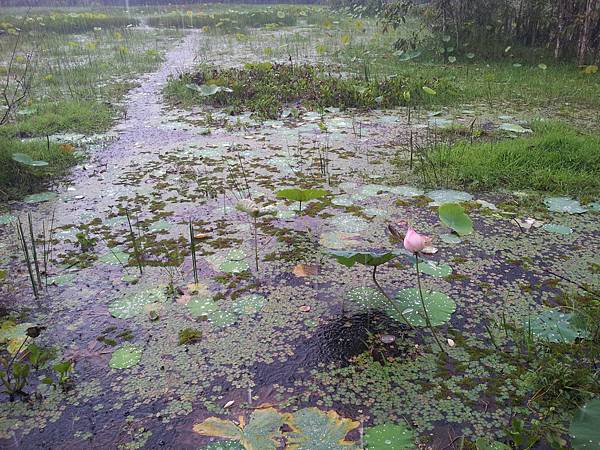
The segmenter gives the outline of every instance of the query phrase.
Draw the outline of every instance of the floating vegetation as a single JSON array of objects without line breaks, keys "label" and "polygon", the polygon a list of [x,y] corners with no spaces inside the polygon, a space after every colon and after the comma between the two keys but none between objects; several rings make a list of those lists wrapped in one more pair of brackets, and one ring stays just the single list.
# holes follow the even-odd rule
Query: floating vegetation
[{"label": "floating vegetation", "polygon": [[122,319],[129,319],[140,315],[145,312],[144,306],[155,303],[163,303],[166,299],[165,289],[160,287],[141,290],[128,294],[110,303],[108,308],[111,315],[114,317]]},{"label": "floating vegetation", "polygon": [[[438,326],[447,323],[456,309],[456,304],[450,297],[443,293],[439,292],[428,292],[423,292],[425,307],[430,318],[432,326]],[[408,288],[400,291],[395,297],[395,302],[403,312],[404,316],[408,319],[411,325],[422,327],[426,326],[426,322],[418,289],[416,288]],[[394,309],[388,309],[386,313],[397,320],[402,320],[397,314]]]},{"label": "floating vegetation", "polygon": [[127,344],[114,351],[109,362],[109,367],[113,369],[128,369],[136,365],[140,362],[142,355],[142,349],[134,345],[131,344]]}]

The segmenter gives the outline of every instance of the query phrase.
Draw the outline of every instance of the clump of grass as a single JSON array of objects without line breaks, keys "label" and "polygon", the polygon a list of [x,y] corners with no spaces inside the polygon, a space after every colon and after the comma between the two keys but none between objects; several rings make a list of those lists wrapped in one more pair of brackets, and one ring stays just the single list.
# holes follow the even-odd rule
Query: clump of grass
[{"label": "clump of grass", "polygon": [[66,99],[58,102],[37,104],[31,107],[31,114],[17,116],[16,121],[0,128],[0,136],[9,137],[36,137],[49,135],[60,132],[88,133],[101,132],[109,128],[114,120],[115,110],[106,104],[93,101],[82,101]]},{"label": "clump of grass", "polygon": [[479,142],[472,144],[462,142],[450,147],[445,145],[434,148],[428,155],[429,161],[442,172],[447,173],[451,184],[461,187],[475,188],[479,190],[491,190],[500,188],[515,189],[529,189],[559,194],[566,194],[578,196],[598,196],[600,192],[600,135],[580,133],[568,125],[558,123],[538,122],[533,125],[534,133],[530,136],[504,140],[497,142]]},{"label": "clump of grass", "polygon": [[128,26],[135,26],[139,25],[139,19],[120,14],[108,14],[104,12],[61,12],[53,11],[49,14],[29,14],[24,21],[22,16],[6,16],[0,17],[0,21],[9,33],[14,32],[17,28],[23,31],[34,31],[43,30],[48,33],[81,33],[98,29],[105,29],[124,28]]},{"label": "clump of grass", "polygon": [[[52,143],[48,146],[47,140],[36,140],[25,142],[0,136],[0,199],[4,200],[17,198],[24,194],[32,192],[39,188],[51,178],[62,174],[77,161],[77,156],[71,151]],[[42,167],[29,167],[14,161],[11,156],[15,153],[22,153],[27,154],[35,160],[48,161],[48,166]]]},{"label": "clump of grass", "polygon": [[[225,108],[231,113],[238,113],[244,110],[249,110],[264,118],[277,118],[286,105],[299,104],[310,109],[321,109],[327,107],[374,109],[372,108],[388,108],[407,104],[405,92],[410,92],[410,102],[414,104],[428,102],[430,95],[423,91],[423,85],[440,92],[450,93],[454,90],[449,82],[419,77],[409,78],[398,76],[388,77],[378,80],[368,80],[357,77],[345,77],[334,75],[321,66],[276,64],[266,63],[247,64],[242,68],[224,68],[208,67],[194,74],[183,74],[177,79],[171,80],[165,91],[170,100],[187,106],[199,103]],[[231,90],[204,96],[192,89],[193,85],[217,85]]]}]

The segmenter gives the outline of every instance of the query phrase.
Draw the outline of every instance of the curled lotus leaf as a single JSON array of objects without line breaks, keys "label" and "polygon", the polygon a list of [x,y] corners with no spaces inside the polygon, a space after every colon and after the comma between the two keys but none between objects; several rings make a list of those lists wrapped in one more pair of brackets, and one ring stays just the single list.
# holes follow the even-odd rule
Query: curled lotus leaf
[{"label": "curled lotus leaf", "polygon": [[314,407],[310,407],[298,411],[290,415],[288,423],[292,429],[291,433],[286,433],[287,441],[286,450],[357,450],[359,447],[356,443],[346,440],[346,435],[351,431],[359,427],[360,423],[347,418],[340,417],[336,411],[332,410],[326,412]]},{"label": "curled lotus leaf", "polygon": [[450,228],[460,236],[464,236],[473,233],[473,223],[469,216],[464,211],[462,207],[456,203],[445,203],[440,206],[438,211],[439,217],[442,223]]},{"label": "curled lotus leaf", "polygon": [[337,259],[339,263],[347,267],[351,267],[358,263],[367,266],[378,266],[386,263],[396,258],[398,255],[392,252],[372,252],[346,251],[337,250],[328,252]]}]

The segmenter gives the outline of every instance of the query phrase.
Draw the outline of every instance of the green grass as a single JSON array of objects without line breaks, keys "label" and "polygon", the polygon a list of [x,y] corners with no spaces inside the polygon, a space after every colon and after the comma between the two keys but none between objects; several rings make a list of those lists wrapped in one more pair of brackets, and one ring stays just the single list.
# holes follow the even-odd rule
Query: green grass
[{"label": "green grass", "polygon": [[[164,92],[170,100],[187,106],[200,103],[225,108],[232,113],[239,113],[245,110],[251,111],[264,118],[277,118],[286,106],[299,103],[309,109],[321,109],[327,107],[374,109],[379,108],[388,108],[407,104],[404,94],[409,91],[411,104],[429,102],[432,96],[423,90],[423,86],[427,86],[438,92],[446,93],[453,90],[452,85],[444,81],[422,77],[414,78],[394,77],[378,80],[368,80],[357,77],[349,78],[340,77],[319,66],[302,65],[276,64],[268,63],[247,64],[241,69],[236,68],[224,69],[208,67],[193,74],[185,74],[176,79],[170,81]],[[188,86],[214,85],[231,89],[233,92],[221,92],[205,97]]]},{"label": "green grass", "polygon": [[5,30],[10,34],[16,33],[16,28],[27,32],[36,32],[42,30],[48,33],[82,33],[98,29],[107,29],[124,28],[130,25],[134,26],[139,24],[139,19],[125,15],[123,10],[115,9],[110,13],[95,11],[72,11],[68,12],[56,11],[36,11],[25,16],[25,10],[22,15],[0,16],[0,28]]},{"label": "green grass", "polygon": [[[53,143],[48,146],[46,140],[35,140],[23,142],[19,140],[4,137],[0,137],[0,200],[4,201],[20,197],[25,194],[33,192],[41,187],[53,178],[64,174],[69,167],[76,163],[78,157],[70,150]],[[48,162],[48,166],[42,167],[29,167],[14,161],[11,156],[15,153],[26,153],[35,160],[42,160]]]},{"label": "green grass", "polygon": [[514,190],[534,190],[557,194],[596,197],[600,194],[600,135],[580,133],[568,125],[557,123],[538,122],[533,125],[534,132],[532,136],[502,140],[498,142],[477,142],[473,144],[462,142],[452,146],[439,146],[430,151],[428,158],[440,173],[446,174],[450,184],[457,187],[481,190],[509,189]]},{"label": "green grass", "polygon": [[29,115],[21,115],[17,121],[0,128],[0,136],[9,137],[36,137],[50,135],[57,133],[80,133],[84,134],[95,133],[101,133],[110,127],[114,120],[115,110],[108,105],[91,101],[64,100],[59,102],[38,104],[30,110],[34,111]]}]

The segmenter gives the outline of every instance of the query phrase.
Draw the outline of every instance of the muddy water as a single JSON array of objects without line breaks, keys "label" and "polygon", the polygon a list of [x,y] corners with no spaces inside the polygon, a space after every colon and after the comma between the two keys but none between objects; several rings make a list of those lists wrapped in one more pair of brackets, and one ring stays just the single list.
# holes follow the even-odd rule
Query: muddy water
[{"label": "muddy water", "polygon": [[[591,212],[575,216],[551,213],[540,204],[529,213],[544,222],[568,225],[574,233],[563,237],[537,227],[525,232],[506,215],[471,204],[476,233],[457,245],[442,241],[440,236],[447,233],[427,199],[390,164],[392,158],[407,158],[411,131],[418,141],[432,135],[424,112],[409,126],[403,111],[326,111],[323,116],[304,110],[298,117],[258,123],[248,114],[232,118],[220,111],[197,108],[189,112],[167,109],[160,93],[168,78],[192,66],[211,38],[191,31],[169,54],[160,71],[144,77],[128,97],[126,118],[114,128],[115,140],[97,152],[58,191],[59,199],[43,203],[14,205],[14,214],[32,213],[38,233],[43,222],[54,230],[49,275],[66,277],[50,286],[39,301],[33,299],[26,272],[9,226],[3,229],[3,242],[14,257],[9,263],[14,280],[6,294],[14,309],[28,308],[27,321],[47,326],[39,343],[55,347],[58,357],[76,361],[72,384],[67,390],[30,386],[40,394],[28,401],[2,402],[0,431],[5,448],[197,448],[210,440],[192,432],[192,425],[212,415],[234,419],[264,402],[286,411],[308,406],[338,410],[342,415],[362,420],[366,426],[406,418],[424,439],[438,429],[461,431],[469,436],[501,434],[512,412],[514,392],[474,391],[460,386],[492,385],[498,370],[517,370],[485,353],[490,344],[481,320],[505,315],[517,322],[544,304],[555,306],[559,293],[572,291],[576,283],[593,285],[594,248],[599,246],[597,215]],[[440,334],[459,343],[450,352],[454,363],[470,366],[469,373],[440,367],[433,357],[430,335],[406,329],[377,309],[368,313],[356,304],[357,289],[374,302],[369,270],[343,267],[326,254],[329,249],[396,249],[384,230],[391,220],[408,220],[425,233],[436,237],[432,273],[424,275],[424,287],[448,294],[457,305],[449,326],[440,326]],[[380,280],[390,294],[416,285],[412,261],[402,257],[381,269]],[[299,207],[276,198],[274,190],[297,185],[325,188],[335,196]],[[235,206],[238,200],[250,196],[277,213],[259,220],[259,270],[255,269],[253,225]],[[125,318],[114,313],[113,303],[137,294],[146,304],[153,288],[160,298],[153,319],[144,308]],[[125,370],[108,367],[112,352],[130,342],[143,352],[139,363]],[[209,238],[197,242],[200,286],[194,286],[188,236],[189,221]],[[187,327],[203,332],[199,342],[179,346],[178,334]],[[519,196],[493,193],[475,197],[492,202],[515,204]],[[214,298],[209,321],[190,306]],[[378,338],[383,333],[397,337],[393,344],[383,345]],[[310,277],[298,272],[298,264],[315,267]],[[85,252],[77,233],[95,241]],[[130,215],[138,253],[131,239],[126,214]],[[492,394],[494,408],[480,406]],[[469,124],[469,116],[452,118]],[[139,277],[137,256],[144,267]]]}]

